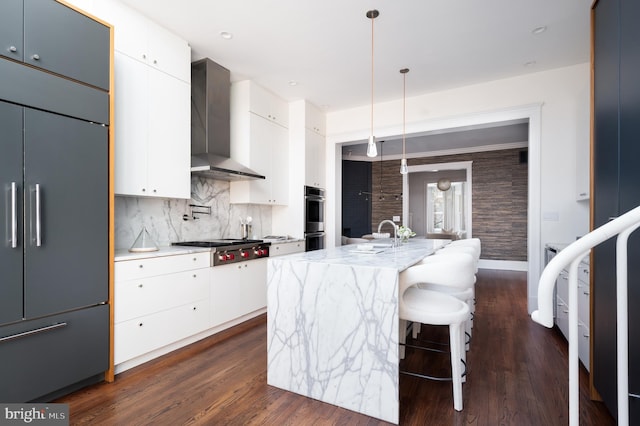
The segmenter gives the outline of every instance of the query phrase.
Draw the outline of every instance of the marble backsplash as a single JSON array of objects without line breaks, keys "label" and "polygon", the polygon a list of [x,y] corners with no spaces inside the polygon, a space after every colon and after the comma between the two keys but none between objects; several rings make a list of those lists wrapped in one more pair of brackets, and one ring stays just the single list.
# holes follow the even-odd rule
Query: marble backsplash
[{"label": "marble backsplash", "polygon": [[[171,242],[182,241],[227,238],[240,238],[240,218],[252,217],[252,232],[250,237],[261,238],[271,233],[271,206],[243,204],[230,204],[229,182],[211,179],[200,176],[191,176],[191,200],[115,196],[115,249],[129,249],[144,226],[158,246],[168,246]],[[196,214],[197,219],[193,219],[191,204],[211,207],[211,215]],[[185,214],[189,220],[182,219]]]}]

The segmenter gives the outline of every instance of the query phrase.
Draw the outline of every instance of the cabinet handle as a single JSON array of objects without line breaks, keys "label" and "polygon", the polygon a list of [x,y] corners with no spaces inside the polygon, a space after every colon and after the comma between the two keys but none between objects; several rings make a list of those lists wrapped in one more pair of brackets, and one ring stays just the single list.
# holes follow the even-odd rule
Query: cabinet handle
[{"label": "cabinet handle", "polygon": [[147,58],[146,54],[142,54],[142,58],[146,60]]},{"label": "cabinet handle", "polygon": [[144,188],[142,188],[142,192],[146,192],[146,189]]},{"label": "cabinet handle", "polygon": [[32,59],[38,61],[40,58],[38,54],[34,54],[33,56],[32,54]]},{"label": "cabinet handle", "polygon": [[0,343],[10,341],[16,339],[21,338],[48,331],[51,331],[60,328],[64,327],[68,324],[65,322],[61,323],[55,324],[52,325],[36,329],[25,332],[15,334],[0,338]]},{"label": "cabinet handle", "polygon": [[195,257],[194,256],[193,261],[197,261],[197,258]]},{"label": "cabinet handle", "polygon": [[140,326],[138,327],[142,327],[143,325],[143,324],[141,321],[138,325]]},{"label": "cabinet handle", "polygon": [[8,50],[11,52],[16,52],[17,50],[18,49],[14,46],[10,46]]},{"label": "cabinet handle", "polygon": [[192,311],[196,311],[197,309],[197,308],[195,305],[192,309],[194,310]]},{"label": "cabinet handle", "polygon": [[143,284],[139,284],[138,286],[139,288],[143,288]]},{"label": "cabinet handle", "polygon": [[193,274],[193,278],[197,278],[197,275],[195,274]]},{"label": "cabinet handle", "polygon": [[156,64],[157,64],[157,60],[154,60],[153,63]]},{"label": "cabinet handle", "polygon": [[41,197],[40,184],[35,184],[35,212],[36,216],[35,233],[36,231],[35,240],[36,246],[39,247],[41,246]]},{"label": "cabinet handle", "polygon": [[141,264],[140,263],[139,268],[143,268],[143,266],[145,265]]},{"label": "cabinet handle", "polygon": [[584,295],[588,295],[591,293],[588,291],[584,291],[583,293]]},{"label": "cabinet handle", "polygon": [[16,183],[12,181],[11,186],[11,248],[17,248],[17,190]]}]

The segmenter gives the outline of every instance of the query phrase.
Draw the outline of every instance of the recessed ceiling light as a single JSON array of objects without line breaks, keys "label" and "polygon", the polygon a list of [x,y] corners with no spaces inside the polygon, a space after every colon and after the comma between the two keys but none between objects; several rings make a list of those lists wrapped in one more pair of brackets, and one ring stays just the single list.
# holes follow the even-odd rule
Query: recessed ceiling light
[{"label": "recessed ceiling light", "polygon": [[535,28],[530,32],[534,35],[537,35],[542,33],[546,31],[547,29],[547,27],[545,26],[540,26]]},{"label": "recessed ceiling light", "polygon": [[225,31],[221,31],[220,34],[221,37],[226,40],[229,40],[233,38],[233,34],[229,32]]},{"label": "recessed ceiling light", "polygon": [[291,80],[288,82],[289,86],[297,86],[298,84],[299,83],[295,80]]}]

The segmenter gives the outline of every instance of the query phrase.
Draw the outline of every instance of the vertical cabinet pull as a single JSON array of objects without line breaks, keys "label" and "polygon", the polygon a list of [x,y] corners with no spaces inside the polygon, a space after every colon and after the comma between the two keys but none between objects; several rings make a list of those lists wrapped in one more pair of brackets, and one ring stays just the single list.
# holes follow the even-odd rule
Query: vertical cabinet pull
[{"label": "vertical cabinet pull", "polygon": [[41,197],[40,184],[35,184],[35,213],[36,217],[35,232],[35,243],[37,247],[40,247],[42,242],[41,237]]},{"label": "vertical cabinet pull", "polygon": [[17,242],[18,244],[17,237],[17,191],[16,182],[12,182],[11,185],[11,248],[17,248]]}]

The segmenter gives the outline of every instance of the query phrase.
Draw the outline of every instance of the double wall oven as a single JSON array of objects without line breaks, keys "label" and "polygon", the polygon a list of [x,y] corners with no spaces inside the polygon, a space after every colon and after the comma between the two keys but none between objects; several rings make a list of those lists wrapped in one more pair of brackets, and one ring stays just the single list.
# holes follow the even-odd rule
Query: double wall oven
[{"label": "double wall oven", "polygon": [[310,251],[323,249],[325,240],[324,217],[324,206],[325,198],[324,196],[325,190],[315,187],[305,186],[305,207],[304,211],[305,217],[305,228],[304,232],[305,238],[305,250]]}]

